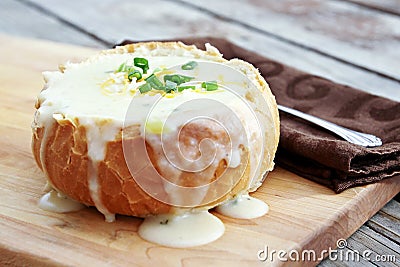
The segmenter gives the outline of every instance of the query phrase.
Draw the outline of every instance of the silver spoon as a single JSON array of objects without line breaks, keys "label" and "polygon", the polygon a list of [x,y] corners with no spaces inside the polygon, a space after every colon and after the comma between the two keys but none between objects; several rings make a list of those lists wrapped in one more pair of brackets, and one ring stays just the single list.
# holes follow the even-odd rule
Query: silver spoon
[{"label": "silver spoon", "polygon": [[320,126],[336,134],[344,139],[349,142],[354,144],[366,147],[374,147],[383,145],[381,139],[373,135],[359,132],[349,129],[327,121],[311,115],[302,112],[297,110],[280,105],[278,105],[278,109],[285,112],[290,114],[301,118],[308,121]]}]

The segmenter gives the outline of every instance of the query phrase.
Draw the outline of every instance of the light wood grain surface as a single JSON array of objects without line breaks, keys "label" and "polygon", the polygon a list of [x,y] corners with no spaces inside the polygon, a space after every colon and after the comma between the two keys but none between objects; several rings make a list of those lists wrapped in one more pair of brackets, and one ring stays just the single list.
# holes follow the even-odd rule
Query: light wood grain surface
[{"label": "light wood grain surface", "polygon": [[[400,47],[400,1],[393,0],[341,1],[292,0],[274,1],[270,0],[216,1],[209,0],[193,1],[181,0],[121,1],[74,1],[36,0],[1,0],[0,5],[0,33],[37,38],[98,48],[105,48],[125,38],[137,40],[171,38],[191,36],[209,36],[224,37],[238,44],[294,67],[379,95],[400,101],[400,60],[398,51]],[[399,202],[392,200],[347,240],[347,249],[361,251],[371,248],[383,255],[398,253],[400,234],[399,217],[400,209]],[[33,99],[26,98],[22,104],[15,107],[11,102],[21,94],[13,88],[5,97],[1,105],[1,132],[4,137],[4,144],[16,144],[17,151],[29,159],[30,153],[26,148],[27,143],[14,142],[27,137],[26,128],[32,116],[24,107],[32,107]],[[53,50],[45,54],[35,54],[35,49],[25,46],[24,51],[30,52],[31,58],[29,62],[10,47],[1,46],[2,52],[1,63],[11,56],[13,61],[27,64],[24,70],[24,79],[18,79],[10,67],[3,64],[0,71],[8,74],[5,81],[14,81],[20,90],[26,86],[25,79],[39,86],[28,90],[40,90],[41,78],[36,74],[44,70],[54,69]],[[25,161],[15,162],[10,152],[2,152],[1,162],[2,166],[11,166],[27,177],[21,184],[19,190],[29,197],[37,197],[39,187],[36,182],[27,178],[29,171],[40,175],[35,166]],[[387,263],[365,260],[360,262],[322,261],[321,266],[395,266]],[[8,236],[16,236],[19,232],[28,230],[27,225],[14,220],[15,228]],[[55,238],[38,230],[37,236],[39,240]],[[109,262],[111,255],[105,254],[96,260],[100,263]],[[17,118],[9,118],[7,111],[11,108],[16,108]],[[23,247],[32,247],[32,255],[41,248],[32,243]],[[13,189],[13,178],[7,176],[8,190]],[[80,49],[76,56],[83,56],[92,50]],[[191,261],[183,261],[182,265],[195,265],[196,261],[193,256]],[[50,263],[44,258],[37,258],[38,265]],[[230,261],[218,261],[221,264],[235,263],[235,257]],[[66,60],[71,55],[60,56],[58,60]],[[73,249],[75,240],[70,240],[69,245]],[[198,263],[203,255],[198,253]],[[276,218],[278,223],[285,218]],[[20,216],[25,211],[17,211]]]}]

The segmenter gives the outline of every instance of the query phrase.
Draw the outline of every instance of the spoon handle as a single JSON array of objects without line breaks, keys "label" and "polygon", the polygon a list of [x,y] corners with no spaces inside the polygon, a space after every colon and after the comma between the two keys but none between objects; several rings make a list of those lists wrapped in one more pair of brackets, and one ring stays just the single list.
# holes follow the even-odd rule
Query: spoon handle
[{"label": "spoon handle", "polygon": [[341,137],[345,140],[351,143],[362,146],[367,147],[374,147],[383,145],[381,139],[373,135],[359,132],[349,129],[327,121],[311,115],[302,112],[291,108],[280,105],[278,105],[278,109],[282,111],[298,117],[313,123],[322,127],[332,132]]}]

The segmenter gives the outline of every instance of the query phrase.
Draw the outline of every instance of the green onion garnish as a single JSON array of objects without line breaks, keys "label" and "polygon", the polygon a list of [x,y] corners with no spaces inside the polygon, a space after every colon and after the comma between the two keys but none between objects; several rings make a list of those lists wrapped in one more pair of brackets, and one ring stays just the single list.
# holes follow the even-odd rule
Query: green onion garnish
[{"label": "green onion garnish", "polygon": [[182,92],[183,90],[190,89],[195,90],[196,87],[194,86],[178,86],[177,88],[179,92]]},{"label": "green onion garnish", "polygon": [[165,92],[168,93],[172,92],[173,91],[177,91],[177,84],[174,82],[167,80],[165,84]]},{"label": "green onion garnish", "polygon": [[150,85],[151,84],[146,83],[138,87],[139,90],[142,94],[147,92],[151,90],[152,89]]},{"label": "green onion garnish", "polygon": [[165,75],[164,78],[164,82],[170,81],[176,83],[178,85],[182,84],[183,83],[191,81],[194,77],[187,76],[176,74],[172,74],[174,75]]},{"label": "green onion garnish", "polygon": [[136,80],[140,80],[142,77],[142,76],[141,72],[132,68],[129,70],[128,77],[129,81],[132,81],[135,76]]},{"label": "green onion garnish", "polygon": [[161,81],[153,74],[152,74],[144,80],[153,88],[157,90],[165,90],[165,87]]},{"label": "green onion garnish", "polygon": [[163,70],[162,68],[157,67],[157,68],[153,70],[153,74],[154,74]]},{"label": "green onion garnish", "polygon": [[117,70],[117,72],[122,72],[126,71],[127,66],[126,63],[122,63]]},{"label": "green onion garnish", "polygon": [[209,82],[204,82],[201,84],[202,88],[205,88],[207,92],[208,91],[214,91],[218,89],[218,85],[216,81],[207,81]]},{"label": "green onion garnish", "polygon": [[140,58],[136,57],[135,59],[134,57],[134,66],[138,67],[142,69],[144,74],[146,74],[148,69],[149,69],[148,60],[144,58]]},{"label": "green onion garnish", "polygon": [[193,70],[198,64],[198,63],[194,61],[191,61],[181,66],[181,69],[184,70]]}]

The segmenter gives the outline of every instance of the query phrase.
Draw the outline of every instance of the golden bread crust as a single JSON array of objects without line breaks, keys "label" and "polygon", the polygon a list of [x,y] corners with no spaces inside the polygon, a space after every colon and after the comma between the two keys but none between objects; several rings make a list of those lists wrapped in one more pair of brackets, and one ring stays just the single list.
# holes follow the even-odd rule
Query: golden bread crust
[{"label": "golden bread crust", "polygon": [[[85,127],[79,123],[79,117],[75,121],[54,119],[51,127],[45,138],[45,146],[43,146],[45,128],[35,128],[32,140],[32,148],[35,159],[39,167],[44,171],[53,187],[71,198],[90,206],[94,205],[90,192],[88,182],[88,167],[89,161]],[[129,215],[143,217],[150,215],[176,212],[171,205],[162,202],[148,195],[138,184],[130,172],[124,157],[122,135],[120,133],[115,140],[107,143],[104,161],[98,162],[98,179],[100,191],[100,199],[110,213]],[[267,103],[272,116],[271,132],[266,135],[266,150],[270,156],[263,162],[263,170],[268,171],[273,169],[273,157],[276,151],[279,138],[279,123],[278,112],[275,100],[267,84],[258,71],[251,65],[241,60],[226,61],[216,50],[212,49],[206,51],[200,50],[193,46],[188,46],[178,42],[151,42],[132,44],[104,51],[100,54],[131,53],[139,49],[145,48],[158,55],[167,55],[175,50],[177,46],[191,53],[194,58],[200,58],[225,63],[251,76],[253,81],[262,93]],[[221,162],[210,181],[225,172],[226,177],[233,177],[220,183],[231,184],[235,176],[241,175],[241,178],[229,193],[216,198],[221,193],[217,187],[207,192],[209,199],[217,198],[210,203],[195,208],[198,209],[208,209],[249,190],[249,164],[241,164],[236,168],[228,168],[226,162]],[[180,142],[185,143],[185,136],[200,138],[214,138],[220,142],[224,142],[219,133],[213,133],[199,125],[195,125],[182,133],[183,138]],[[181,186],[192,186],[197,174],[184,172],[178,181]],[[129,132],[128,142],[144,142],[137,127],[133,127]],[[152,149],[147,145],[149,156],[156,169],[162,174],[163,170],[158,168],[156,160],[157,155],[153,153]],[[241,162],[247,162],[249,157],[248,151],[242,147],[241,156]],[[36,108],[40,107],[41,101],[38,101]],[[256,188],[250,188],[253,192]],[[264,177],[259,177],[260,181]]]}]

